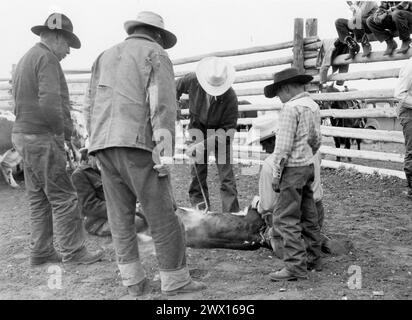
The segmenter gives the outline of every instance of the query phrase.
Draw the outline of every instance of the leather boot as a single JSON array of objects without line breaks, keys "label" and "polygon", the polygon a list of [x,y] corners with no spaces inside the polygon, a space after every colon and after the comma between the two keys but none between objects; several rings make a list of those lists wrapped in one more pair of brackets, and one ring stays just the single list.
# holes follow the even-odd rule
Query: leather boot
[{"label": "leather boot", "polygon": [[345,39],[345,43],[346,43],[349,49],[349,56],[344,60],[349,60],[356,56],[356,54],[360,51],[360,47],[359,45],[352,37],[348,36]]},{"label": "leather boot", "polygon": [[384,41],[387,43],[387,47],[384,53],[383,54],[384,56],[388,56],[392,55],[394,51],[397,47],[397,43],[395,42],[393,38],[390,38]]},{"label": "leather boot", "polygon": [[372,51],[372,48],[367,35],[365,33],[362,38],[361,45],[362,43],[362,48],[363,52],[362,57],[368,57]]},{"label": "leather boot", "polygon": [[402,43],[401,47],[398,51],[398,53],[405,54],[406,54],[410,47],[410,45],[412,42],[410,38],[406,40],[403,40]]}]

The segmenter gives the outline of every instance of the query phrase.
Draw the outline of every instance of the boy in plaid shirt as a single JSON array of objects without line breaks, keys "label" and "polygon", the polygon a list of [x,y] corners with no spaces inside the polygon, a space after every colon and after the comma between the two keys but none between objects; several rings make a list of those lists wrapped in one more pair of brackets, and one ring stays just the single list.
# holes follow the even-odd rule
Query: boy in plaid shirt
[{"label": "boy in plaid shirt", "polygon": [[314,172],[313,157],[319,149],[321,143],[320,124],[320,112],[319,107],[304,90],[304,85],[312,80],[311,76],[302,74],[295,68],[289,68],[274,74],[274,83],[265,88],[265,96],[271,98],[278,96],[284,105],[280,116],[279,127],[274,155],[273,189],[280,194],[274,212],[274,224],[281,234],[284,246],[284,254],[283,259],[286,266],[281,270],[270,274],[271,281],[306,279],[308,271],[314,269],[319,272],[322,268],[320,253],[320,232],[317,214],[311,186],[314,180]]}]

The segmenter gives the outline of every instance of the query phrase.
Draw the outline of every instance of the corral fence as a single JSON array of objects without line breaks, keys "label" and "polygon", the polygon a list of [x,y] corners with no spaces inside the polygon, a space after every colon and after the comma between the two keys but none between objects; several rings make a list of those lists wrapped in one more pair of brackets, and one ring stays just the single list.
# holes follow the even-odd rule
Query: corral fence
[{"label": "corral fence", "polygon": [[[241,49],[216,52],[172,60],[177,78],[195,70],[196,63],[205,57],[214,56],[227,58],[233,63],[237,72],[234,88],[240,100],[252,100],[252,104],[240,105],[239,112],[256,111],[260,113],[271,112],[279,112],[281,104],[275,100],[263,99],[263,87],[272,81],[274,72],[291,65],[314,77],[313,81],[306,87],[316,101],[328,101],[363,100],[373,99],[382,100],[394,98],[393,88],[384,88],[344,92],[324,93],[320,92],[321,84],[320,69],[318,57],[323,41],[317,36],[317,19],[307,19],[295,18],[294,23],[294,29],[293,40],[286,42],[262,46],[258,46]],[[321,130],[323,137],[338,137],[368,140],[372,142],[387,142],[404,144],[403,132],[397,131],[334,127],[322,125]],[[396,153],[356,150],[338,149],[328,146],[321,146],[321,153],[327,155],[380,161],[394,163],[403,163],[404,155]],[[339,118],[396,118],[396,113],[393,107],[376,109],[357,109],[339,110],[335,109],[321,110],[322,118],[334,117]],[[387,79],[398,77],[399,68],[372,71],[370,70],[342,73],[329,74],[325,82]],[[81,110],[85,90],[90,74],[90,70],[65,70],[70,90],[71,99],[74,103],[76,109]],[[368,58],[362,57],[360,53],[352,59],[346,60],[347,54],[337,56],[332,62],[333,66],[349,64],[365,64],[388,61],[403,60],[412,57],[412,49],[406,54],[395,54],[391,57],[383,56],[383,52],[372,52]],[[246,132],[238,132],[235,136],[235,162],[246,165],[260,163],[264,156],[254,159],[249,157],[250,151],[255,154],[263,152],[259,145],[251,146],[246,146]],[[328,160],[322,160],[322,166],[329,168],[352,168],[360,172],[370,174],[374,173],[405,178],[403,171],[370,167]],[[0,79],[0,110],[12,110],[12,104],[10,79]],[[183,151],[185,147],[182,139],[178,139],[176,154],[176,158],[184,159]],[[238,125],[251,125],[255,118],[239,118]],[[181,120],[181,127],[188,125],[188,120]],[[182,109],[182,116],[188,115],[188,109]],[[183,136],[183,132],[178,132],[179,137]],[[242,60],[240,64],[236,62]]]}]

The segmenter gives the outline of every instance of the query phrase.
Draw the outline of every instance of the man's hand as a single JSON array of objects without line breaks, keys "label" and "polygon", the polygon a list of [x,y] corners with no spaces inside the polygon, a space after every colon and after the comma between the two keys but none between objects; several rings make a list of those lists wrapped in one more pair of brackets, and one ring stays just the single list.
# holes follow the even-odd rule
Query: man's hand
[{"label": "man's hand", "polygon": [[154,171],[155,169],[158,173],[158,177],[160,178],[169,176],[170,172],[168,165],[164,164],[158,164],[153,167]]},{"label": "man's hand", "polygon": [[256,210],[258,209],[258,205],[260,201],[260,197],[258,196],[254,196],[254,197],[251,203],[251,208]]},{"label": "man's hand", "polygon": [[280,193],[280,178],[278,177],[273,177],[272,183],[272,187],[273,189],[276,193]]}]

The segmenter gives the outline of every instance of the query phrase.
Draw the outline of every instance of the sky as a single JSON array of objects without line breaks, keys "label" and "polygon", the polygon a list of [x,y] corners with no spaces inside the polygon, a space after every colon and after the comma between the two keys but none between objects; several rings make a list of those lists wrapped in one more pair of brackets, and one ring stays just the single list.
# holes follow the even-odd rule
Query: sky
[{"label": "sky", "polygon": [[89,68],[100,52],[123,40],[127,36],[122,26],[125,21],[136,17],[139,11],[146,10],[155,11],[163,16],[167,29],[175,33],[178,39],[177,45],[168,51],[171,58],[179,58],[208,52],[269,44],[293,40],[293,19],[297,17],[306,18],[315,17],[319,19],[319,36],[324,37],[333,37],[335,33],[333,21],[337,18],[350,15],[346,1],[323,1],[319,0],[305,1],[245,0],[99,0],[38,0],[34,1],[20,0],[0,0],[0,30],[2,30],[2,49],[0,63],[0,77],[9,76],[12,63],[17,63],[19,59],[32,45],[38,41],[38,37],[31,33],[30,28],[35,25],[43,24],[50,12],[59,11],[67,14],[74,24],[74,31],[82,41],[82,48],[78,50],[73,49],[70,55],[61,63],[65,69],[78,69]]},{"label": "sky", "polygon": [[[167,29],[175,33],[178,39],[177,46],[167,51],[172,59],[217,51],[278,43],[293,40],[293,27],[295,18],[318,18],[318,34],[321,39],[337,37],[334,22],[339,17],[348,18],[351,14],[345,0],[296,0],[288,1],[264,0],[117,0],[0,0],[0,29],[2,33],[2,49],[0,55],[0,78],[9,77],[12,66],[40,39],[30,31],[31,26],[43,24],[49,14],[53,12],[62,12],[69,16],[74,25],[74,31],[83,43],[80,50],[72,49],[72,53],[61,62],[64,69],[90,69],[93,62],[102,51],[124,40],[127,36],[122,26],[126,20],[134,19],[141,10],[151,10],[162,15]],[[265,59],[269,57],[291,55],[291,50],[249,57],[249,59]],[[232,59],[234,63],[245,62],[246,56]],[[360,66],[350,66],[352,71],[358,70]],[[254,72],[264,72],[264,70],[255,70]]]}]

